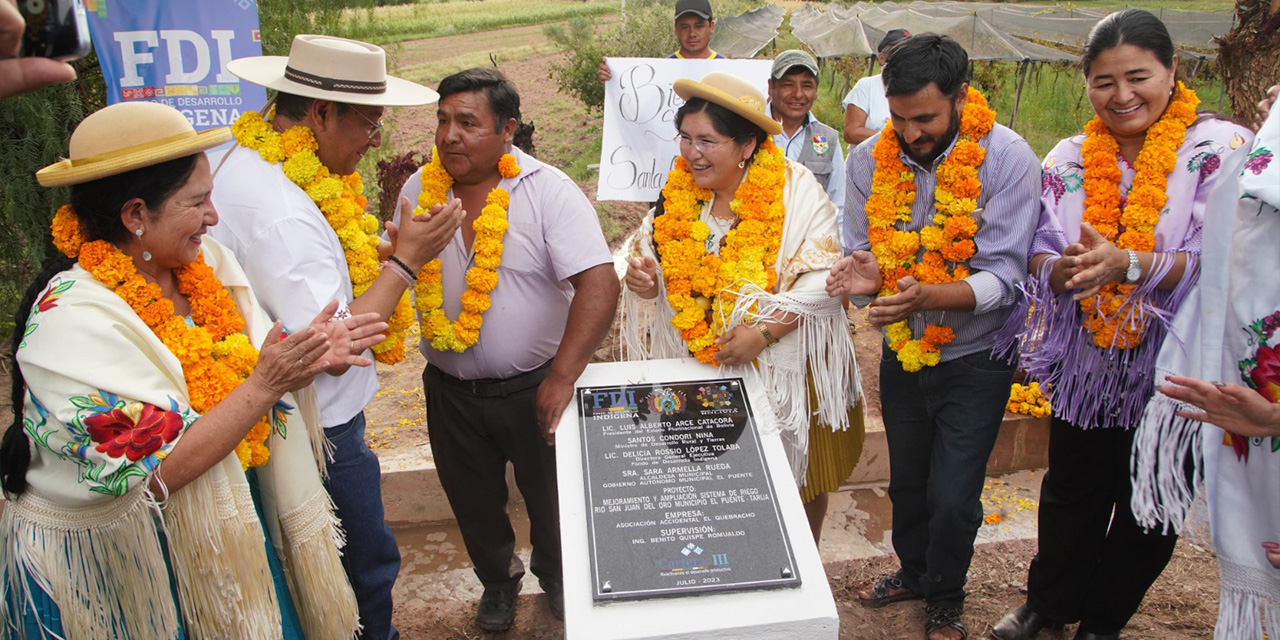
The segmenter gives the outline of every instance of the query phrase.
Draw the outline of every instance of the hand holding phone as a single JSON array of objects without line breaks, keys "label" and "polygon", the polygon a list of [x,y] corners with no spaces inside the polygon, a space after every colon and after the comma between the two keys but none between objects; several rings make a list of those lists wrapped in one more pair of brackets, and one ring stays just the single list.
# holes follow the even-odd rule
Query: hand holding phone
[{"label": "hand holding phone", "polygon": [[0,99],[36,90],[49,85],[74,80],[75,70],[65,62],[42,57],[32,57],[16,58],[22,51],[26,23],[14,0],[0,0]]}]

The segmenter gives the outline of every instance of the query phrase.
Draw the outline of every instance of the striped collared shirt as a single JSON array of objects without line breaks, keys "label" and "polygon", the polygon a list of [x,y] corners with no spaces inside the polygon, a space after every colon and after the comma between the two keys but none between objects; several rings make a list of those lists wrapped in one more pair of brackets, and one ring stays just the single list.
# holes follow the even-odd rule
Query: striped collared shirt
[{"label": "striped collared shirt", "polygon": [[[1009,128],[997,124],[979,143],[986,151],[984,162],[978,169],[982,190],[974,216],[978,219],[978,230],[974,239],[977,249],[969,264],[972,274],[964,280],[973,290],[976,303],[973,313],[930,311],[914,314],[909,320],[915,337],[921,336],[926,324],[946,324],[954,330],[956,339],[941,348],[943,362],[993,348],[992,338],[1005,322],[1017,295],[1017,287],[1027,275],[1027,254],[1038,223],[1041,180],[1040,163],[1027,143]],[[865,204],[870,193],[875,163],[871,153],[881,134],[877,134],[857,147],[847,160],[846,204],[842,238],[846,252],[869,249]],[[912,221],[899,228],[916,232],[931,223],[935,212],[933,194],[937,185],[936,169],[954,149],[955,139],[929,171],[901,152],[901,160],[915,172],[916,198],[912,206]]]}]

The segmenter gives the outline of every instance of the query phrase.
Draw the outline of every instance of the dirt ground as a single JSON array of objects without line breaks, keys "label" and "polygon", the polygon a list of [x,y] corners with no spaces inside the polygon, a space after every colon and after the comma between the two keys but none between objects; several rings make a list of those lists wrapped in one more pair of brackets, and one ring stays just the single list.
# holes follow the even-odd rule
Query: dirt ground
[{"label": "dirt ground", "polygon": [[[432,59],[437,68],[448,55],[475,56],[479,37],[487,43],[519,42],[526,59],[508,60],[498,55],[498,66],[519,85],[525,120],[535,122],[538,158],[561,167],[583,142],[577,132],[595,118],[571,98],[558,94],[549,77],[555,54],[542,50],[536,32],[527,28],[472,36],[456,36],[431,42],[407,43],[402,48],[401,64],[421,65]],[[1126,638],[1186,640],[1212,637],[1218,591],[1216,565],[1211,552],[1184,542],[1125,633]],[[544,596],[527,594],[520,597],[516,627],[503,634],[486,634],[473,624],[476,602],[459,600],[403,603],[396,606],[395,621],[405,639],[457,640],[487,638],[546,640],[562,638],[565,628],[548,614]],[[839,612],[841,640],[921,639],[924,613],[919,603],[902,603],[876,611],[858,606],[855,592],[879,574],[893,570],[895,558],[888,557],[832,563],[826,567]],[[1034,540],[991,543],[978,547],[969,579],[970,596],[965,620],[974,638],[982,637],[1002,614],[1024,602],[1027,564],[1034,553]],[[403,364],[379,371],[382,389],[369,409],[368,441],[378,452],[395,452],[427,445],[420,374],[425,363],[415,351]],[[434,110],[408,110],[398,119],[391,141],[397,151],[428,151],[434,131]],[[853,315],[858,363],[862,365],[864,389],[868,398],[878,398],[879,335],[856,311]],[[625,230],[635,229],[646,208],[641,204],[609,203],[602,209]],[[596,354],[596,360],[619,360],[615,332]],[[876,429],[880,422],[880,410],[874,400],[867,405],[867,426]],[[1040,637],[1052,640],[1071,638],[1073,627],[1060,634],[1044,633]],[[592,181],[580,185],[594,204],[595,186]],[[610,239],[614,249],[624,240],[622,235]]]},{"label": "dirt ground", "polygon": [[[1212,553],[1185,542],[1180,544],[1170,565],[1148,594],[1142,606],[1122,635],[1129,640],[1199,640],[1211,638],[1217,614],[1218,578]],[[896,569],[894,557],[887,557],[831,563],[825,565],[840,619],[840,640],[918,640],[923,637],[923,607],[918,601],[900,603],[881,609],[867,609],[857,604],[856,591],[880,574]],[[484,638],[507,640],[558,640],[564,637],[564,626],[549,615],[543,595],[520,595],[515,627],[501,634],[486,634],[472,623],[476,602],[451,601],[396,607],[395,622],[406,640],[473,640]],[[979,545],[970,571],[965,621],[974,639],[985,637],[994,622],[1024,601],[1027,564],[1035,549],[1034,541],[1024,540]],[[1066,640],[1073,637],[1075,624],[1060,632],[1045,631],[1037,637],[1043,640]]]}]

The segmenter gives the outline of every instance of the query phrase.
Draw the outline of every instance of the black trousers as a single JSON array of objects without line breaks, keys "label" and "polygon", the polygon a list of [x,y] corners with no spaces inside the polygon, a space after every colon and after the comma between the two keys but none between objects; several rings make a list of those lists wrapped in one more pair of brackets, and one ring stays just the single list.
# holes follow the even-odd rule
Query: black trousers
[{"label": "black trousers", "polygon": [[423,373],[429,440],[440,481],[456,518],[476,574],[485,587],[503,589],[516,586],[524,574],[524,566],[515,552],[515,537],[508,511],[507,461],[514,466],[516,482],[528,511],[532,549],[530,570],[544,582],[561,582],[561,565],[555,449],[544,442],[537,427],[535,404],[538,385],[547,376],[549,366],[502,381],[464,381],[449,376],[430,364]]},{"label": "black trousers", "polygon": [[1028,604],[1033,610],[1058,623],[1080,621],[1082,629],[1100,634],[1118,633],[1136,611],[1147,591],[1170,560],[1178,536],[1146,531],[1135,522],[1130,506],[1131,489],[1130,458],[1135,429],[1110,428],[1083,430],[1055,417],[1052,421],[1049,448],[1049,467],[1042,483],[1039,511],[1038,553],[1030,565],[1028,581]]},{"label": "black trousers", "polygon": [[983,513],[980,500],[986,465],[998,435],[1013,376],[1013,366],[982,351],[915,372],[906,372],[891,351],[884,349],[880,366],[882,410],[890,460],[889,494],[892,502],[892,543],[902,565],[898,575],[911,590],[923,596],[930,605],[963,606],[965,595],[964,587]]}]

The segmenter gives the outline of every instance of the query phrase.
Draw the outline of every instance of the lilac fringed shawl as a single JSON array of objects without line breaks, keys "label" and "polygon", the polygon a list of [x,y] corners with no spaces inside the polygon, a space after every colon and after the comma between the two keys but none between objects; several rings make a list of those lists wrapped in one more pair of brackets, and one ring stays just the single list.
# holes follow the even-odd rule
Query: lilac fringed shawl
[{"label": "lilac fringed shawl", "polygon": [[[1191,126],[1177,154],[1177,164],[1168,177],[1168,201],[1155,230],[1157,260],[1119,313],[1126,318],[1145,316],[1148,326],[1142,343],[1134,349],[1099,348],[1093,344],[1093,335],[1083,328],[1079,306],[1068,293],[1054,296],[1048,279],[1051,268],[1066,247],[1079,239],[1085,198],[1081,147],[1083,134],[1062,141],[1045,157],[1039,226],[1028,257],[1046,253],[1050,259],[1025,282],[1019,306],[996,337],[997,351],[1008,353],[1019,347],[1022,368],[1047,391],[1057,416],[1082,428],[1134,427],[1152,393],[1156,355],[1170,328],[1173,316],[1197,280],[1202,225],[1208,193],[1218,181],[1233,178],[1219,173],[1222,155],[1243,145],[1251,135],[1246,129],[1222,120],[1205,118]],[[1156,284],[1169,272],[1177,252],[1188,254],[1184,276],[1173,291],[1156,290]],[[1120,157],[1122,207],[1132,185],[1135,170]]]}]

